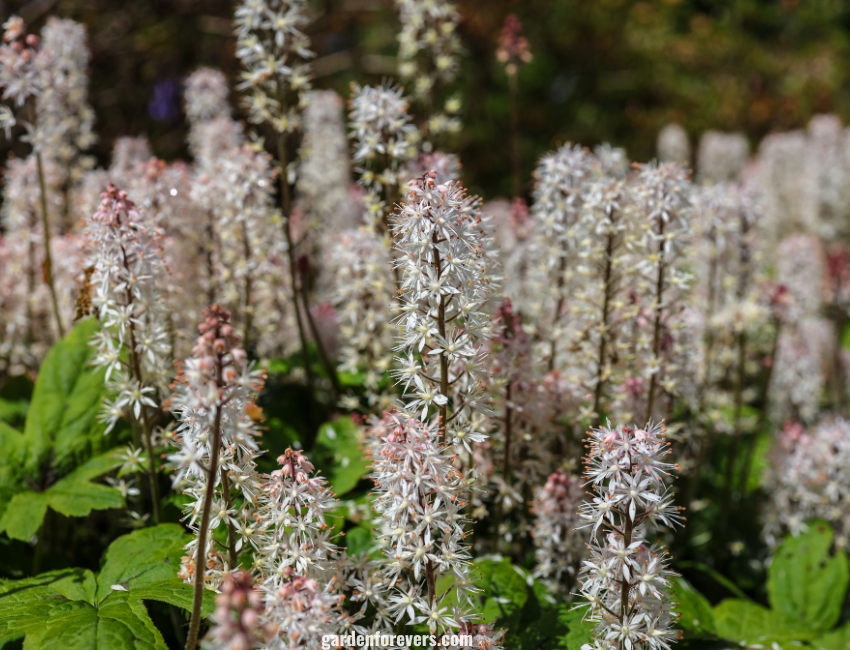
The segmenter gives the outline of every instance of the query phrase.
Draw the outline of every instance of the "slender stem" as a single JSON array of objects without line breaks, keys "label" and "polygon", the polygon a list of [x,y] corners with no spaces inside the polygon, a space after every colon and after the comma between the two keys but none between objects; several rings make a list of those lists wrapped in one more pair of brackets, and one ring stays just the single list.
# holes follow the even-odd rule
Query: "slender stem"
[{"label": "slender stem", "polygon": [[512,411],[511,406],[512,388],[512,384],[509,380],[506,389],[505,431],[504,463],[503,464],[503,477],[506,482],[509,482],[510,468],[510,457],[512,437]]},{"label": "slender stem", "polygon": [[336,402],[337,397],[341,394],[342,390],[336,370],[332,362],[316,325],[309,306],[309,291],[305,283],[301,282],[301,295],[305,312],[306,319],[312,336],[316,344],[323,366],[331,381],[334,392],[334,397],[333,401]]},{"label": "slender stem", "polygon": [[769,361],[763,383],[760,403],[761,407],[755,434],[750,439],[741,475],[739,479],[738,488],[741,493],[745,492],[749,477],[750,468],[758,439],[758,435],[763,430],[769,411],[770,387],[778,346],[779,337],[781,332],[781,322],[778,318],[774,318],[774,335],[772,340]]},{"label": "slender stem", "polygon": [[50,234],[48,218],[46,190],[41,153],[36,153],[37,170],[40,194],[41,219],[43,232],[44,258],[44,276],[50,292],[52,307],[57,327],[59,338],[64,338],[64,330],[61,319],[55,286],[53,272],[52,259],[50,247]]},{"label": "slender stem", "polygon": [[512,70],[508,70],[509,89],[511,120],[510,132],[511,150],[512,181],[513,197],[519,197],[521,189],[520,151],[518,93],[518,77],[515,65]]},{"label": "slender stem", "polygon": [[[552,325],[552,331],[559,323],[565,300],[563,295],[564,277],[564,273],[566,269],[566,256],[562,255],[560,259],[558,276],[557,281],[558,299],[553,316]],[[550,332],[551,341],[550,342],[550,354],[548,362],[548,371],[554,370],[557,342],[554,332]]]},{"label": "slender stem", "polygon": [[[228,516],[227,522],[228,542],[227,548],[228,552],[229,564],[230,570],[234,570],[240,565],[236,551],[236,533],[235,528]],[[220,475],[222,483],[222,490],[227,510],[229,511],[232,501],[231,488],[226,467],[221,467],[220,471]]]},{"label": "slender stem", "polygon": [[280,166],[280,181],[284,218],[284,232],[287,244],[288,267],[292,293],[292,302],[295,312],[295,316],[301,347],[302,359],[304,366],[307,382],[308,395],[310,403],[309,408],[311,422],[315,423],[315,398],[314,379],[309,357],[309,351],[301,315],[301,308],[298,296],[295,250],[291,228],[291,198],[289,185],[286,177],[287,157],[287,152],[285,134],[281,132],[278,137],[278,151]]},{"label": "slender stem", "polygon": [[[218,392],[211,444],[210,470],[207,480],[201,519],[195,565],[195,576],[192,612],[185,650],[194,650],[198,645],[198,639],[201,620],[201,611],[203,602],[204,578],[206,559],[206,544],[208,533],[210,516],[215,486],[215,472],[218,464],[221,441],[221,396]],[[216,365],[216,385],[220,388],[222,384],[222,363],[221,356],[217,354]]]},{"label": "slender stem", "polygon": [[212,210],[208,211],[207,232],[207,239],[205,243],[206,253],[206,261],[208,281],[207,292],[207,304],[211,305],[216,303],[214,254],[215,246],[215,238],[214,216]]},{"label": "slender stem", "polygon": [[726,460],[726,469],[720,519],[718,527],[718,539],[722,539],[725,533],[732,490],[733,475],[741,426],[741,416],[743,401],[744,368],[746,349],[746,332],[741,332],[736,336],[737,364],[733,390],[733,430],[731,436],[729,451]]},{"label": "slender stem", "polygon": [[[659,353],[661,325],[663,310],[663,301],[664,283],[666,267],[665,262],[664,229],[665,223],[663,219],[659,219],[658,233],[659,237],[658,255],[659,257],[656,282],[655,303],[655,315],[653,331],[653,357],[656,361]],[[661,369],[657,369],[651,376],[648,392],[646,416],[643,421],[649,423],[652,416],[658,375]]]}]

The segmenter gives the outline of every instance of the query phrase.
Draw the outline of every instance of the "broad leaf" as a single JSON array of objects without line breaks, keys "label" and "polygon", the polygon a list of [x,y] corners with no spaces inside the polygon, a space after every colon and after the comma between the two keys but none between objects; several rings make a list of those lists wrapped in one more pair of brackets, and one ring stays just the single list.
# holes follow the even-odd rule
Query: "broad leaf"
[{"label": "broad leaf", "polygon": [[677,603],[676,610],[680,615],[678,623],[685,630],[691,633],[690,638],[710,637],[715,634],[714,612],[709,601],[695,590],[687,581],[680,577],[676,577],[671,580],[673,588],[673,598]]},{"label": "broad leaf", "polygon": [[10,538],[29,541],[42,525],[48,506],[63,515],[80,517],[88,515],[91,511],[124,507],[124,499],[118,491],[106,485],[92,483],[91,479],[103,475],[119,463],[112,456],[112,451],[100,456],[93,458],[43,492],[29,491],[20,492],[11,498],[5,511],[0,518],[0,532],[5,531]]},{"label": "broad leaf", "polygon": [[[164,641],[150,619],[143,601],[157,600],[188,609],[192,606],[193,586],[182,583],[176,576],[183,547],[190,538],[178,525],[166,524],[122,536],[109,547],[99,577],[84,569],[57,571],[20,581],[0,581],[0,643],[25,635],[24,649],[58,648],[74,650],[128,650],[132,649],[165,650]],[[212,613],[214,597],[208,590],[204,595],[203,616]]]},{"label": "broad leaf", "polygon": [[768,645],[773,642],[807,641],[817,637],[818,633],[799,619],[779,611],[767,609],[751,601],[739,599],[728,599],[721,602],[714,610],[715,627],[718,636],[730,640],[751,645],[756,643]]},{"label": "broad leaf", "polygon": [[595,624],[583,619],[588,610],[586,606],[575,609],[568,606],[562,606],[559,612],[559,620],[568,627],[568,632],[561,640],[559,647],[569,650],[581,650],[582,646],[586,644],[593,644]]},{"label": "broad leaf", "polygon": [[328,475],[327,477],[338,497],[347,493],[353,489],[368,472],[369,463],[364,458],[359,428],[350,417],[341,417],[333,422],[327,423],[321,427],[316,443],[332,461],[327,467]]},{"label": "broad leaf", "polygon": [[52,347],[40,367],[27,417],[24,433],[26,444],[23,466],[24,471],[31,476],[39,474],[43,464],[49,457],[54,467],[65,469],[93,454],[99,453],[104,447],[103,433],[106,427],[96,420],[104,391],[104,371],[96,370],[89,365],[94,350],[88,343],[99,326],[96,319],[89,318],[80,322],[67,336]]},{"label": "broad leaf", "polygon": [[158,526],[135,531],[119,538],[109,546],[105,554],[105,560],[99,576],[96,601],[99,602],[111,594],[113,585],[120,585],[132,592],[141,587],[148,587],[155,584],[161,585],[164,581],[174,580],[181,584],[176,578],[180,565],[180,559],[186,553],[182,550],[190,538],[178,524],[163,524]]},{"label": "broad leaf", "polygon": [[807,532],[796,537],[789,536],[777,552],[769,569],[767,587],[771,606],[776,610],[798,618],[814,630],[825,632],[833,628],[838,621],[848,584],[848,559],[843,551],[830,555],[833,536],[832,530],[826,522],[817,521],[810,524]]},{"label": "broad leaf", "polygon": [[822,650],[848,650],[850,647],[850,623],[847,623],[839,628],[812,641],[811,645]]}]

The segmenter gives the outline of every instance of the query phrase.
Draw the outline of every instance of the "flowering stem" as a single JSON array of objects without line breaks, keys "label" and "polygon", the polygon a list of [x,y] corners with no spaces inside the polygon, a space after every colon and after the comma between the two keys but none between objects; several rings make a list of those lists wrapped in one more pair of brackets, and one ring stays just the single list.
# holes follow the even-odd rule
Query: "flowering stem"
[{"label": "flowering stem", "polygon": [[511,147],[512,187],[514,197],[519,197],[521,186],[520,155],[519,121],[518,98],[518,78],[516,66],[508,70],[509,91],[511,119],[510,135]]},{"label": "flowering stem", "polygon": [[[227,520],[228,542],[227,546],[229,562],[229,568],[234,571],[239,565],[239,561],[236,552],[236,532],[234,526],[228,515]],[[222,467],[220,473],[222,484],[222,490],[226,511],[230,510],[232,499],[228,474],[226,467]]]},{"label": "flowering stem", "polygon": [[604,296],[602,309],[600,329],[600,338],[597,362],[597,380],[595,389],[593,410],[598,422],[602,422],[601,411],[601,402],[605,375],[604,370],[606,354],[608,322],[612,290],[611,285],[612,268],[613,264],[612,258],[615,234],[612,230],[608,235],[606,247],[605,269],[603,282],[604,286]]},{"label": "flowering stem", "polygon": [[[152,502],[151,506],[155,524],[160,524],[160,510],[159,495],[154,454],[151,436],[152,428],[148,415],[147,405],[141,403],[141,409],[143,436],[148,458],[148,477]],[[140,361],[135,338],[135,324],[131,318],[128,322],[130,351],[133,363],[133,372],[140,391],[144,385]],[[130,270],[126,250],[122,244],[121,249],[123,263],[129,274]],[[127,305],[132,307],[134,300],[132,292],[128,286],[126,290]]]},{"label": "flowering stem", "polygon": [[[560,260],[557,285],[558,293],[558,299],[553,316],[552,327],[553,330],[559,322],[564,302],[563,290],[564,280],[564,274],[566,267],[566,257],[562,256]],[[554,370],[557,342],[554,332],[550,332],[551,339],[550,346],[550,355],[548,363],[548,369],[550,372]]]},{"label": "flowering stem", "polygon": [[733,430],[731,435],[730,446],[726,461],[726,473],[722,500],[720,521],[718,527],[719,539],[723,539],[728,519],[729,504],[731,497],[734,466],[737,454],[738,440],[740,436],[740,426],[743,398],[744,369],[746,349],[746,332],[741,332],[736,336],[737,358],[737,364],[733,392]]},{"label": "flowering stem", "polygon": [[304,306],[306,319],[312,336],[315,341],[323,366],[331,381],[334,393],[333,402],[335,402],[342,391],[336,369],[331,361],[320,335],[309,307],[309,292],[305,282],[301,282],[301,293]]},{"label": "flowering stem", "polygon": [[222,384],[222,361],[221,354],[216,354],[216,384],[218,389],[216,409],[213,430],[210,459],[207,475],[207,479],[196,553],[193,604],[189,630],[185,650],[195,650],[198,644],[198,640],[203,600],[205,566],[206,562],[206,544],[208,533],[210,515],[215,487],[215,481],[214,477],[218,467],[219,454],[221,443],[221,417],[222,409],[220,388]]},{"label": "flowering stem", "polygon": [[41,154],[36,152],[36,159],[40,196],[41,217],[43,234],[44,252],[44,272],[45,280],[49,288],[54,316],[56,321],[59,338],[64,338],[64,331],[59,310],[53,274],[52,259],[50,247],[50,238],[46,194],[46,189]]},{"label": "flowering stem", "polygon": [[[659,257],[656,284],[655,317],[653,331],[653,360],[657,362],[659,351],[661,324],[663,309],[663,294],[664,290],[665,264],[664,219],[659,219],[658,224],[659,246],[658,253]],[[646,417],[643,422],[649,422],[652,416],[659,369],[651,374],[648,392]]]},{"label": "flowering stem", "polygon": [[766,370],[760,402],[761,408],[755,434],[752,437],[748,445],[746,457],[741,476],[739,480],[739,490],[743,493],[748,482],[750,468],[753,456],[758,439],[758,433],[762,431],[767,419],[769,409],[770,385],[778,347],[778,343],[782,325],[780,319],[774,317],[774,331],[769,358],[769,363]]},{"label": "flowering stem", "polygon": [[287,157],[287,152],[284,132],[278,135],[278,150],[280,166],[280,182],[284,216],[284,232],[287,244],[287,249],[289,273],[292,292],[292,299],[301,348],[302,357],[307,381],[308,397],[310,402],[309,409],[311,424],[315,419],[315,402],[314,379],[310,362],[306,336],[301,316],[301,309],[298,297],[295,253],[290,223],[291,201],[289,185],[286,177]]}]

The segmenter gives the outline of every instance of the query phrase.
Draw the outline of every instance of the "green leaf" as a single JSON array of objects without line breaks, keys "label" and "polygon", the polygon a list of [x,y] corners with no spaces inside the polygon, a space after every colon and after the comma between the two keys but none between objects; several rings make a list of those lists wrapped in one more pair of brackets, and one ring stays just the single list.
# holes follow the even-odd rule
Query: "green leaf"
[{"label": "green leaf", "polygon": [[675,609],[680,615],[678,623],[684,630],[692,632],[691,637],[709,637],[715,634],[714,612],[709,601],[695,590],[687,581],[680,577],[675,577],[670,580],[673,588],[673,597],[677,604]]},{"label": "green leaf", "polygon": [[593,644],[595,626],[591,621],[582,620],[587,611],[587,607],[582,607],[575,609],[565,605],[560,608],[558,615],[559,620],[564,624],[568,626],[569,631],[562,639],[559,647],[565,648],[568,650],[581,650],[581,647],[586,644]]},{"label": "green leaf", "polygon": [[112,456],[112,451],[90,460],[43,492],[30,491],[20,492],[12,497],[7,508],[0,518],[0,532],[5,531],[10,538],[28,541],[35,535],[42,523],[48,507],[66,516],[86,516],[93,510],[101,510],[124,507],[124,499],[118,491],[111,487],[89,482],[94,478],[107,472],[118,463]]},{"label": "green leaf", "polygon": [[827,522],[816,521],[810,524],[807,532],[796,537],[789,536],[778,550],[768,571],[767,585],[769,601],[774,609],[799,619],[812,629],[822,632],[832,629],[838,621],[848,584],[848,558],[842,550],[830,556],[833,534]]},{"label": "green leaf", "polygon": [[105,554],[105,560],[98,579],[96,602],[100,602],[112,593],[112,585],[120,585],[132,592],[141,587],[146,587],[172,579],[181,584],[176,577],[180,567],[180,559],[185,553],[183,548],[190,538],[178,524],[162,524],[132,532],[119,538],[109,546]]},{"label": "green leaf", "polygon": [[751,644],[755,643],[768,644],[772,642],[805,641],[818,637],[818,633],[799,619],[779,611],[767,609],[751,601],[739,599],[728,599],[721,602],[714,610],[715,630],[720,637],[741,643]]},{"label": "green leaf", "polygon": [[848,650],[850,647],[850,622],[843,626],[812,641],[811,645],[822,650]]},{"label": "green leaf", "polygon": [[521,575],[508,559],[503,559],[498,562],[488,559],[474,563],[480,569],[480,578],[475,582],[478,586],[482,587],[487,598],[482,613],[484,623],[492,623],[498,619],[499,626],[511,629],[511,622],[518,622],[520,612],[528,599],[528,589],[525,578]]},{"label": "green leaf", "polygon": [[[76,650],[128,650],[133,649],[166,650],[164,641],[149,617],[143,600],[156,600],[191,609],[194,588],[176,578],[183,547],[190,537],[176,524],[166,524],[130,533],[119,538],[108,548],[99,577],[84,569],[58,571],[19,581],[0,581],[0,644],[25,635],[24,649],[58,648]],[[203,617],[211,614],[214,608],[214,594],[206,590],[202,610]],[[112,589],[117,584],[124,589]]]},{"label": "green leaf", "polygon": [[104,391],[104,371],[94,369],[89,364],[94,351],[89,342],[98,327],[97,319],[89,318],[79,322],[70,333],[50,349],[39,370],[24,430],[26,449],[23,469],[29,475],[38,475],[44,462],[52,455],[51,461],[54,467],[65,469],[102,450],[104,446],[103,434],[106,426],[96,420]]},{"label": "green leaf", "polygon": [[369,464],[364,455],[361,445],[361,434],[359,428],[350,417],[346,416],[325,424],[320,429],[316,443],[328,457],[332,457],[332,463],[327,467],[328,473],[328,479],[337,495],[339,497],[351,491],[369,471]]}]

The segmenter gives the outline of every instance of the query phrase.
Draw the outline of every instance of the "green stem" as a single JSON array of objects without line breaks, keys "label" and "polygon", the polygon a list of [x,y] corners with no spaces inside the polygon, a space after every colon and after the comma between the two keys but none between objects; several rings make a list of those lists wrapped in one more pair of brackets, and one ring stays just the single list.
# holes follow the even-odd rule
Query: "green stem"
[{"label": "green stem", "polygon": [[61,319],[55,286],[53,272],[52,259],[50,247],[50,233],[47,208],[46,187],[43,170],[42,158],[40,153],[36,153],[37,172],[40,192],[41,218],[43,234],[44,256],[44,272],[45,280],[49,288],[53,312],[56,322],[59,338],[64,338],[64,330]]}]

